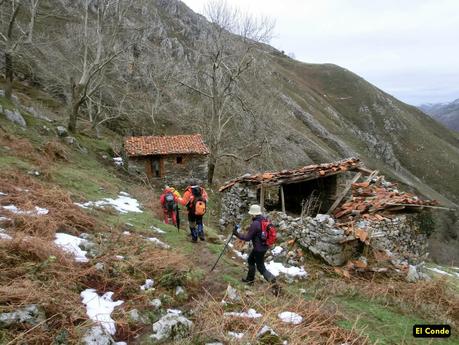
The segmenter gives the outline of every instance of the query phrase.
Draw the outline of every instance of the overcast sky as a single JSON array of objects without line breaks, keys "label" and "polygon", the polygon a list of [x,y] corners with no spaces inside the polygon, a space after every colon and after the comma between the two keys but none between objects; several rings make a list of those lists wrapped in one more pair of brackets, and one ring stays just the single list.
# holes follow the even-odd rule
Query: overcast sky
[{"label": "overcast sky", "polygon": [[[447,102],[459,98],[459,0],[227,0],[228,3],[254,14],[260,14],[274,18],[276,22],[275,37],[270,44],[287,53],[294,53],[296,59],[306,62],[338,64],[358,74],[385,91],[406,102],[415,105],[431,102]],[[201,13],[207,0],[183,0],[186,4],[196,12]]]}]

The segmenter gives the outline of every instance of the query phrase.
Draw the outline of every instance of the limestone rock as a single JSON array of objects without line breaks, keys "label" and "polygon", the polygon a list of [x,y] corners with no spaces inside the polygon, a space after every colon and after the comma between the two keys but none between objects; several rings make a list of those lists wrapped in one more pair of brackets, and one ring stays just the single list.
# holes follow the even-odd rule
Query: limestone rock
[{"label": "limestone rock", "polygon": [[153,343],[160,343],[164,342],[168,340],[177,340],[182,339],[186,337],[190,334],[193,323],[185,317],[177,313],[169,312],[159,320],[153,324],[153,333],[150,337]]},{"label": "limestone rock", "polygon": [[153,309],[158,310],[162,305],[162,303],[160,299],[154,299],[149,302],[149,305],[153,307]]},{"label": "limestone rock", "polygon": [[115,345],[115,343],[113,339],[109,334],[105,333],[101,326],[94,326],[86,332],[82,340],[83,344],[88,345]]},{"label": "limestone rock", "polygon": [[17,109],[16,109],[13,111],[8,109],[4,109],[4,111],[3,111],[5,115],[8,120],[19,125],[23,127],[27,127],[27,125],[24,119]]},{"label": "limestone rock", "polygon": [[56,128],[58,136],[60,137],[64,137],[68,136],[68,132],[66,128],[62,126],[57,126]]},{"label": "limestone rock", "polygon": [[25,323],[33,326],[38,324],[46,319],[44,310],[35,304],[31,304],[21,309],[8,313],[0,313],[0,328],[12,326],[16,324],[20,324]]}]

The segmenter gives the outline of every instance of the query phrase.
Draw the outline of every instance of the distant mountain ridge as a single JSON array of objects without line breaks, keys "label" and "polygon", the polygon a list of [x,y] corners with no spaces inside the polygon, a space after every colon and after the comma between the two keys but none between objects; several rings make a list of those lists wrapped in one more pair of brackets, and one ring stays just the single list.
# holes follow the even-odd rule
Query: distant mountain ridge
[{"label": "distant mountain ridge", "polygon": [[441,103],[429,103],[423,104],[417,107],[452,130],[459,131],[459,98],[451,102]]}]

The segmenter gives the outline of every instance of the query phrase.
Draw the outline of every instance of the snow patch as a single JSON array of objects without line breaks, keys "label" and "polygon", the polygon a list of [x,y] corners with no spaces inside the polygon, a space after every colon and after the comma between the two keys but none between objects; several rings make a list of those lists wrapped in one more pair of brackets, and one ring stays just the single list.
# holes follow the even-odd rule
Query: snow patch
[{"label": "snow patch", "polygon": [[103,327],[106,332],[112,335],[116,333],[115,321],[111,318],[111,314],[114,308],[124,303],[121,300],[117,301],[112,301],[113,292],[107,292],[101,296],[98,295],[95,289],[87,289],[79,293],[82,299],[82,303],[86,306],[87,316],[92,320]]},{"label": "snow patch", "polygon": [[240,339],[244,337],[244,333],[241,333],[229,331],[228,334],[231,337],[238,339]]},{"label": "snow patch", "polygon": [[101,200],[97,201],[89,201],[85,203],[75,203],[80,207],[84,208],[103,207],[111,206],[120,213],[126,213],[131,212],[140,213],[144,212],[140,209],[140,205],[139,201],[132,197],[128,194],[124,192],[120,192],[116,199],[110,198],[105,198]]},{"label": "snow patch", "polygon": [[233,249],[233,252],[240,258],[244,260],[247,260],[248,258],[248,254],[244,253],[241,252],[233,248],[233,247],[235,246],[231,243],[229,243],[228,246]]},{"label": "snow patch", "polygon": [[123,231],[123,235],[127,235],[127,236],[132,234],[128,231]]},{"label": "snow patch", "polygon": [[152,288],[154,284],[154,280],[152,279],[146,279],[144,285],[140,286],[140,289],[144,291],[148,290]]},{"label": "snow patch", "polygon": [[225,311],[224,316],[229,316],[247,318],[259,318],[263,315],[262,314],[255,312],[257,311],[251,308],[246,312],[226,312]]},{"label": "snow patch", "polygon": [[293,312],[286,311],[278,314],[279,319],[284,322],[287,323],[291,323],[296,325],[301,323],[303,321],[303,317],[302,316],[298,314]]},{"label": "snow patch", "polygon": [[0,192],[0,196],[6,196],[7,194],[8,193]]},{"label": "snow patch", "polygon": [[56,233],[54,243],[64,251],[71,254],[75,256],[75,261],[80,262],[87,262],[89,261],[86,255],[87,252],[81,249],[79,246],[80,245],[87,242],[87,240],[78,237],[63,233]]},{"label": "snow patch", "polygon": [[159,228],[155,226],[151,226],[150,228],[156,233],[161,234],[165,234],[166,232]]},{"label": "snow patch", "polygon": [[113,161],[116,166],[123,166],[124,163],[122,157],[115,157],[114,156]]},{"label": "snow patch", "polygon": [[6,206],[2,206],[3,208],[4,209],[11,212],[16,214],[23,215],[38,216],[45,215],[49,213],[49,210],[45,208],[42,208],[35,206],[35,210],[30,211],[26,211],[18,209],[15,205],[8,205]]},{"label": "snow patch", "polygon": [[124,260],[124,256],[118,255],[117,255],[114,257],[118,260]]},{"label": "snow patch", "polygon": [[167,309],[167,314],[180,315],[182,314],[182,311],[177,309]]},{"label": "snow patch", "polygon": [[152,242],[156,245],[164,249],[169,249],[170,247],[171,246],[154,237],[150,237],[152,238],[147,238],[147,240]]},{"label": "snow patch", "polygon": [[282,263],[278,262],[271,261],[266,264],[266,268],[275,276],[277,277],[281,273],[291,277],[305,277],[307,276],[307,272],[305,271],[303,266],[299,267],[293,266],[289,267],[285,267]]},{"label": "snow patch", "polygon": [[427,269],[428,269],[439,274],[444,275],[445,275],[453,277],[456,275],[459,277],[459,274],[455,273],[455,274],[450,273],[437,268],[431,268],[427,267]]},{"label": "snow patch", "polygon": [[0,240],[10,240],[13,238],[10,235],[6,234],[4,229],[2,228],[0,228]]},{"label": "snow patch", "polygon": [[271,250],[272,255],[275,256],[276,256],[282,253],[283,249],[282,247],[278,246],[277,246]]}]

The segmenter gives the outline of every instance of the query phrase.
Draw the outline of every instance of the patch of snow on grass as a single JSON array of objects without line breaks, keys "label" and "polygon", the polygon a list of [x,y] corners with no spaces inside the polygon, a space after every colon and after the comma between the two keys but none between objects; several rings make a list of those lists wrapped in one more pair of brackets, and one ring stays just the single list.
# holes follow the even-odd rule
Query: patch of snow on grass
[{"label": "patch of snow on grass", "polygon": [[167,314],[179,315],[182,314],[182,311],[177,309],[167,309]]},{"label": "patch of snow on grass", "polygon": [[10,235],[6,234],[4,229],[2,228],[0,228],[0,240],[10,240],[13,238]]},{"label": "patch of snow on grass", "polygon": [[299,267],[293,266],[289,267],[285,267],[282,263],[271,261],[266,264],[266,268],[275,276],[277,277],[281,273],[291,277],[305,277],[307,276],[307,272],[305,271],[303,266]]},{"label": "patch of snow on grass", "polygon": [[132,234],[128,231],[123,231],[123,235],[127,235],[127,236]]},{"label": "patch of snow on grass", "polygon": [[116,332],[115,323],[113,319],[111,318],[111,314],[115,308],[123,303],[121,300],[117,301],[112,301],[113,292],[107,292],[101,296],[98,295],[95,289],[87,289],[82,291],[80,295],[82,299],[82,302],[86,307],[88,317],[95,322],[103,327],[108,334],[114,335]]},{"label": "patch of snow on grass", "polygon": [[427,267],[427,269],[428,269],[439,274],[454,277],[454,275],[453,274],[442,270],[437,268],[433,268]]},{"label": "patch of snow on grass", "polygon": [[149,237],[151,238],[147,238],[147,240],[152,242],[159,247],[163,248],[164,249],[169,249],[170,247],[171,246],[154,237]]},{"label": "patch of snow on grass", "polygon": [[283,249],[282,247],[278,246],[277,246],[271,250],[272,255],[275,256],[276,256],[282,253]]},{"label": "patch of snow on grass", "polygon": [[301,323],[303,321],[303,317],[296,313],[287,311],[285,312],[279,313],[278,316],[280,320],[286,323],[291,323],[296,325]]},{"label": "patch of snow on grass", "polygon": [[226,312],[225,311],[224,316],[230,316],[246,318],[259,318],[263,315],[261,314],[256,312],[256,310],[251,308],[246,312]]},{"label": "patch of snow on grass", "polygon": [[155,226],[151,226],[150,228],[156,233],[161,234],[165,234],[166,232],[159,228]]},{"label": "patch of snow on grass", "polygon": [[240,333],[229,331],[228,334],[231,337],[238,339],[240,339],[244,337],[244,333]]},{"label": "patch of snow on grass", "polygon": [[148,290],[152,288],[154,284],[154,280],[152,279],[146,279],[144,285],[140,286],[140,289],[144,291]]},{"label": "patch of snow on grass", "polygon": [[45,208],[42,208],[35,206],[35,210],[33,211],[26,211],[18,209],[15,205],[6,205],[8,206],[3,206],[3,210],[4,209],[13,213],[21,215],[25,215],[38,216],[45,215],[49,213],[49,210]]},{"label": "patch of snow on grass", "polygon": [[89,201],[85,203],[81,204],[82,203],[75,203],[79,206],[83,208],[101,207],[101,208],[109,206],[113,207],[116,210],[121,213],[126,213],[131,212],[140,213],[144,212],[140,209],[140,205],[139,201],[133,198],[126,193],[121,192],[116,199],[110,198],[105,198],[101,200],[97,201]]},{"label": "patch of snow on grass", "polygon": [[123,260],[124,258],[124,256],[118,255],[117,255],[114,257],[118,260]]},{"label": "patch of snow on grass", "polygon": [[6,196],[7,194],[8,193],[0,192],[0,196]]},{"label": "patch of snow on grass", "polygon": [[113,161],[116,166],[123,166],[124,163],[122,157],[115,157],[114,156]]},{"label": "patch of snow on grass", "polygon": [[87,262],[89,261],[86,255],[87,252],[81,249],[79,245],[87,242],[86,240],[78,237],[63,233],[56,233],[54,243],[63,250],[75,256],[75,261],[80,262]]}]

